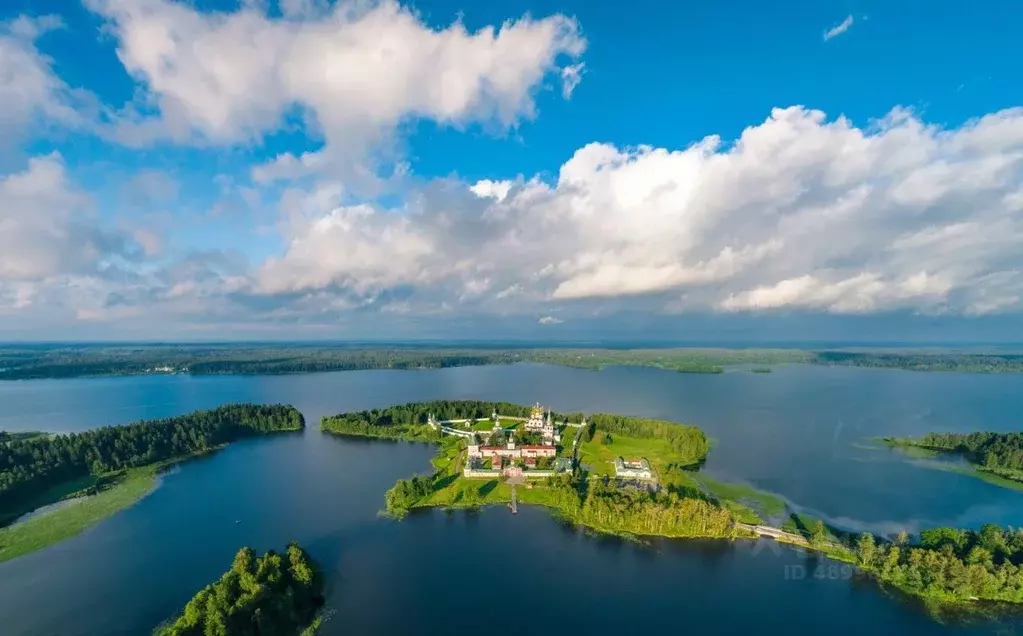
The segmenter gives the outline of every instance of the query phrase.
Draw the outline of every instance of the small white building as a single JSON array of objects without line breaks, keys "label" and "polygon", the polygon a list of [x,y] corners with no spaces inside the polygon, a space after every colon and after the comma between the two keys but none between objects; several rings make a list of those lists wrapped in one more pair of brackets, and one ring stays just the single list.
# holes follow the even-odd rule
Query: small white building
[{"label": "small white building", "polygon": [[618,456],[615,460],[616,477],[620,479],[653,480],[653,475],[649,463],[645,458],[633,459],[626,460]]}]

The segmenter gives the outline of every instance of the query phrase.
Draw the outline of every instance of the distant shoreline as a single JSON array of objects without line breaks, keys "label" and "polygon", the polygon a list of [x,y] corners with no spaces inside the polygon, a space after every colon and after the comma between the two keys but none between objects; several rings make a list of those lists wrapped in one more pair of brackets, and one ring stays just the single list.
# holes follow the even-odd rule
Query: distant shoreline
[{"label": "distant shoreline", "polygon": [[195,376],[220,375],[274,375],[361,370],[420,370],[523,363],[547,364],[598,371],[609,366],[633,366],[655,368],[682,373],[719,374],[729,371],[768,374],[774,365],[802,364],[902,370],[922,372],[950,372],[992,374],[1023,373],[1023,353],[938,351],[931,349],[876,349],[713,348],[701,347],[645,348],[529,347],[374,346],[322,345],[151,345],[130,346],[66,345],[12,345],[0,348],[0,380],[61,379],[176,374]]}]

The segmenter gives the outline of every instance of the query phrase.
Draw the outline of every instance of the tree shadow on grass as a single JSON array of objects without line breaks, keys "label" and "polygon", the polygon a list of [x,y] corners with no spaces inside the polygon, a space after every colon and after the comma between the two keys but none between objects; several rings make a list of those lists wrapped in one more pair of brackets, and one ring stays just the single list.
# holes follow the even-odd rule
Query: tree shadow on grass
[{"label": "tree shadow on grass", "polygon": [[443,489],[452,484],[458,477],[458,475],[449,475],[439,479],[434,482],[433,487],[433,491],[438,491]]},{"label": "tree shadow on grass", "polygon": [[479,492],[481,496],[485,498],[496,488],[498,484],[498,480],[489,480],[479,487]]}]

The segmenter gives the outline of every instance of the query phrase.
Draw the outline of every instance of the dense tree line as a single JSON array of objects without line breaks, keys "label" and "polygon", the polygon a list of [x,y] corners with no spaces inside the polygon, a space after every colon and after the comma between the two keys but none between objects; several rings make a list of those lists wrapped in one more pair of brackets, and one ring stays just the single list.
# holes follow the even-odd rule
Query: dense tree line
[{"label": "dense tree line", "polygon": [[409,479],[400,479],[385,495],[385,501],[388,513],[398,516],[403,516],[419,502],[430,494],[434,488],[435,477],[415,476]]},{"label": "dense tree line", "polygon": [[57,484],[94,474],[99,475],[128,468],[142,466],[205,451],[243,437],[275,431],[300,429],[305,424],[301,413],[291,406],[236,404],[167,419],[101,428],[85,432],[24,440],[16,440],[0,445],[0,512],[12,508]]},{"label": "dense tree line", "polygon": [[16,348],[0,348],[0,379],[25,379],[55,377],[72,377],[174,372],[197,374],[272,374],[375,369],[427,369],[490,364],[537,363],[596,369],[609,365],[650,366],[685,372],[721,373],[725,364],[807,362],[814,358],[811,353],[792,350],[654,349],[633,350],[619,349],[530,348],[381,346],[275,344],[155,345],[96,345],[24,346]]},{"label": "dense tree line", "polygon": [[944,527],[923,531],[918,545],[910,545],[904,533],[893,543],[878,543],[870,533],[861,535],[855,547],[860,566],[882,581],[919,595],[947,600],[983,599],[1023,603],[1023,531],[1003,529],[990,523],[976,532]]},{"label": "dense tree line", "polygon": [[14,441],[45,437],[45,433],[34,431],[22,431],[14,432],[0,431],[0,444]]},{"label": "dense tree line", "polygon": [[627,486],[623,487],[617,485],[611,480],[590,480],[578,512],[571,518],[579,523],[605,530],[643,535],[657,535],[677,537],[717,537],[730,536],[733,531],[734,517],[727,509],[705,498],[687,496],[682,493],[670,490],[654,491]]},{"label": "dense tree line", "polygon": [[666,421],[607,414],[595,414],[589,420],[591,428],[584,433],[587,440],[592,438],[597,430],[614,435],[642,438],[657,438],[666,440],[671,449],[677,453],[697,461],[705,457],[709,450],[709,443],[703,431],[697,427],[684,425]]},{"label": "dense tree line", "polygon": [[824,351],[816,353],[813,361],[819,364],[911,370],[916,371],[949,371],[979,373],[1023,373],[1023,354],[983,354],[961,353],[897,353],[867,352]]},{"label": "dense tree line", "polygon": [[206,587],[187,603],[181,616],[157,629],[156,636],[296,636],[312,624],[324,602],[324,583],[322,574],[309,556],[297,544],[291,543],[283,556],[271,551],[258,557],[250,547],[238,551],[230,569],[217,582]]},{"label": "dense tree line", "polygon": [[470,400],[439,400],[435,401],[409,403],[386,408],[343,413],[332,416],[326,416],[321,419],[321,429],[326,432],[398,439],[423,439],[430,434],[423,430],[431,413],[439,420],[475,419],[480,420],[489,419],[495,408],[501,416],[528,417],[531,407],[502,402],[494,402]]},{"label": "dense tree line", "polygon": [[1004,469],[1023,471],[1023,433],[974,432],[965,434],[959,433],[929,433],[911,443],[927,448],[962,454],[973,463],[992,469]]},{"label": "dense tree line", "polygon": [[804,351],[792,349],[711,349],[691,348],[621,349],[452,347],[400,345],[373,346],[336,344],[156,345],[43,345],[0,348],[0,379],[18,379],[135,374],[172,371],[196,374],[272,374],[374,369],[420,369],[489,364],[536,363],[596,369],[611,365],[646,366],[682,372],[722,373],[728,365],[799,363],[905,369],[925,371],[1002,372],[1023,372],[1023,354],[862,351]]}]

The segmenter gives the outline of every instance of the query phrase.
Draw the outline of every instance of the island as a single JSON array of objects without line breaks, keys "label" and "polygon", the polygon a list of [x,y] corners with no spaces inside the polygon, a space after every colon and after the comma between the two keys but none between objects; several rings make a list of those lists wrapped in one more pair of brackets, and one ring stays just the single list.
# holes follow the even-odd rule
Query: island
[{"label": "island", "polygon": [[476,508],[500,503],[515,512],[520,504],[542,505],[563,521],[601,533],[632,537],[751,539],[767,537],[820,553],[855,568],[878,583],[941,605],[969,605],[975,601],[1023,603],[1023,532],[987,524],[977,532],[943,527],[925,530],[914,538],[903,532],[891,537],[847,533],[802,514],[790,513],[780,528],[763,524],[760,514],[777,517],[785,511],[784,502],[746,486],[717,482],[697,471],[711,448],[700,428],[665,421],[609,414],[556,413],[546,407],[466,400],[414,403],[323,417],[320,426],[323,433],[436,443],[432,474],[400,479],[385,495],[386,513],[400,518],[421,507]]},{"label": "island", "polygon": [[986,432],[958,433],[936,433],[932,432],[917,438],[902,438],[888,437],[880,440],[890,446],[903,449],[918,449],[938,455],[951,455],[961,457],[970,464],[978,476],[997,483],[1006,480],[1016,486],[1023,485],[1023,433],[1015,432],[1006,433]]},{"label": "island", "polygon": [[324,603],[324,577],[315,563],[297,543],[290,543],[282,556],[271,550],[262,556],[257,556],[251,547],[244,547],[237,552],[230,569],[216,582],[205,587],[188,602],[181,615],[157,627],[153,636],[253,636],[273,634],[283,636],[314,636],[321,622],[320,611]]},{"label": "island", "polygon": [[[437,442],[441,451],[433,461],[435,474],[400,480],[385,496],[388,513],[401,517],[414,508],[436,506],[471,508],[504,502],[514,508],[520,503],[546,506],[564,519],[603,532],[627,535],[656,535],[674,537],[713,537],[754,536],[751,531],[735,524],[732,510],[686,479],[685,468],[699,464],[710,447],[701,429],[654,420],[613,415],[558,414],[540,407],[476,401],[437,401],[324,417],[320,429],[327,433]],[[756,520],[755,513],[741,504],[733,504]]]},{"label": "island", "polygon": [[270,433],[302,430],[305,418],[292,406],[274,405],[233,404],[172,418],[97,429],[80,433],[17,439],[0,444],[0,562],[31,552],[76,535],[108,516],[130,505],[153,489],[159,472],[173,463],[212,451],[240,438]]}]

